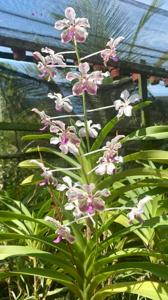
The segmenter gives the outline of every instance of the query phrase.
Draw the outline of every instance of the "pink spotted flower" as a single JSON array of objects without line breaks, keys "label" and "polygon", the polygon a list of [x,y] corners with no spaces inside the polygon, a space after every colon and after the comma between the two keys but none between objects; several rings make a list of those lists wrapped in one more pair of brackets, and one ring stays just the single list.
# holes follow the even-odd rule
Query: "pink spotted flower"
[{"label": "pink spotted flower", "polygon": [[90,71],[90,67],[88,63],[86,62],[79,64],[79,69],[80,75],[79,73],[69,72],[67,74],[66,79],[70,81],[78,79],[76,80],[78,80],[74,85],[72,89],[73,93],[73,94],[78,96],[84,93],[85,92],[92,95],[96,95],[98,86],[97,85],[102,83],[102,82],[104,78],[104,73],[103,75],[102,71],[95,71],[89,74],[88,73],[89,69]]},{"label": "pink spotted flower", "polygon": [[65,10],[65,18],[56,22],[55,24],[55,28],[58,30],[64,30],[61,34],[61,40],[63,43],[67,43],[75,40],[80,43],[86,42],[85,41],[88,35],[86,28],[90,28],[90,26],[88,20],[85,18],[76,18],[76,14],[74,9],[71,7],[67,7]]},{"label": "pink spotted flower", "polygon": [[122,37],[123,36],[119,37],[115,39],[111,38],[106,45],[108,48],[105,49],[101,51],[101,56],[104,62],[105,67],[106,66],[108,61],[111,59],[115,61],[118,61],[117,52],[116,53],[116,48],[120,42],[122,42],[124,38]]}]

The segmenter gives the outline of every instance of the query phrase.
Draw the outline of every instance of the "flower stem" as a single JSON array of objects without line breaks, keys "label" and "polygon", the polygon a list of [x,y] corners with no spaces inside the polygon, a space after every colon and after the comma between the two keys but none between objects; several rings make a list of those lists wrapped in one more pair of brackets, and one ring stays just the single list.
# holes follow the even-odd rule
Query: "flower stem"
[{"label": "flower stem", "polygon": [[[87,113],[86,102],[86,98],[85,93],[82,94],[83,102],[83,108],[84,120],[85,126],[86,136],[87,146],[88,152],[90,151],[90,147],[89,136],[87,122]],[[76,39],[74,39],[74,45],[76,53],[78,64],[79,66],[80,62],[80,57],[77,44]]]},{"label": "flower stem", "polygon": [[86,102],[86,97],[84,92],[82,96],[83,100],[83,106],[84,120],[85,125],[86,137],[87,147],[89,153],[90,150],[90,146],[89,135],[87,123],[87,117]]},{"label": "flower stem", "polygon": [[79,66],[80,63],[80,57],[78,48],[77,43],[75,37],[74,39],[74,45],[77,59],[78,63]]},{"label": "flower stem", "polygon": [[86,56],[81,58],[81,61],[96,55],[100,54],[103,50],[100,50],[100,51],[92,53],[92,54]]}]

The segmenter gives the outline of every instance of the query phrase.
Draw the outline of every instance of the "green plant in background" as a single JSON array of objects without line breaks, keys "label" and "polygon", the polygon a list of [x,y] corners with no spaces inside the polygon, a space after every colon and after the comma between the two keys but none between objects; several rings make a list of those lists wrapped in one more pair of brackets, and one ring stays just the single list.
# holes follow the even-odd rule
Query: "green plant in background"
[{"label": "green plant in background", "polygon": [[[72,95],[65,97],[58,93],[48,94],[55,102],[56,111],[66,110],[69,114],[58,117],[51,117],[35,108],[32,110],[39,115],[43,126],[42,130],[49,128],[50,133],[26,136],[23,140],[50,140],[50,144],[55,145],[59,149],[39,146],[27,149],[26,152],[39,154],[39,159],[20,162],[20,167],[40,170],[40,174],[35,172],[23,181],[23,185],[36,185],[32,198],[23,203],[10,199],[6,196],[1,196],[1,204],[0,219],[2,226],[0,237],[3,242],[0,248],[0,258],[4,263],[0,278],[15,278],[15,288],[12,292],[15,299],[45,299],[53,295],[54,299],[60,298],[59,293],[68,293],[63,299],[99,300],[108,299],[138,299],[142,297],[155,300],[166,300],[168,292],[168,272],[167,261],[168,257],[165,230],[168,226],[167,207],[163,202],[167,197],[168,174],[165,165],[168,161],[168,152],[161,150],[144,150],[121,154],[126,144],[133,141],[161,140],[168,137],[168,126],[154,126],[139,129],[126,136],[114,134],[112,140],[110,136],[117,124],[125,117],[131,117],[134,112],[141,109],[150,104],[150,101],[140,101],[138,94],[130,95],[126,90],[121,93],[121,98],[108,108],[117,110],[117,116],[108,122],[101,130],[101,124],[93,124],[92,120],[88,120],[87,99],[87,94],[96,95],[98,86],[108,74],[98,71],[90,72],[90,67],[86,61],[87,57],[80,57],[78,43],[84,43],[88,34],[86,30],[90,26],[88,20],[84,18],[77,18],[73,8],[69,7],[65,10],[65,19],[56,22],[55,28],[63,31],[61,35],[62,43],[72,42],[78,65],[72,66],[77,72],[67,72],[66,79],[73,82]],[[43,48],[44,57],[40,52],[34,52],[34,56],[38,61],[38,67],[41,72],[41,76],[49,80],[56,75],[56,68],[68,68],[63,57],[63,53],[55,53],[51,49]],[[124,39],[119,37],[109,41],[105,49],[93,55],[101,55],[105,65],[110,59],[117,60],[116,46]],[[72,106],[71,97],[82,97],[83,113],[80,120],[75,121],[70,119],[70,124],[65,124],[62,119],[71,117]],[[64,160],[64,165],[59,165],[45,160],[43,156],[47,152]],[[30,205],[37,196],[41,199],[37,200],[35,205]],[[107,109],[103,107],[90,111],[93,113],[101,109]],[[39,197],[40,187],[45,192]],[[33,276],[33,284],[29,277]],[[57,282],[57,286],[53,285],[53,281]],[[65,176],[61,177],[62,172]]]}]

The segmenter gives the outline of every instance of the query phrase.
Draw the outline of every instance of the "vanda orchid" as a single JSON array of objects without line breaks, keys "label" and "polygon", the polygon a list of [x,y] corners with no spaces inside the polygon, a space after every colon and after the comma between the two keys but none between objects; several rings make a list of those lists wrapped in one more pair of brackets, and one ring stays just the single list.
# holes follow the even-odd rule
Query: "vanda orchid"
[{"label": "vanda orchid", "polygon": [[[72,95],[68,96],[64,96],[60,93],[49,93],[48,97],[54,100],[56,111],[59,112],[63,109],[67,112],[73,112],[73,107],[70,98],[72,97],[81,96],[83,101],[83,115],[81,115],[81,119],[74,122],[69,125],[60,120],[59,117],[54,118],[49,116],[43,111],[40,112],[36,107],[32,110],[40,116],[41,122],[44,126],[43,130],[49,129],[50,133],[53,135],[50,139],[50,144],[59,148],[63,155],[73,154],[77,161],[74,165],[74,169],[80,170],[79,182],[73,182],[73,177],[65,176],[63,178],[64,184],[58,182],[56,186],[56,190],[63,194],[67,202],[64,203],[65,210],[72,211],[72,216],[77,218],[89,214],[93,215],[105,210],[108,206],[102,197],[110,197],[111,192],[106,186],[103,190],[97,189],[97,182],[98,178],[106,176],[111,176],[115,173],[119,172],[124,160],[119,153],[124,135],[117,135],[105,144],[102,148],[91,151],[91,142],[90,138],[99,139],[99,132],[101,129],[101,124],[94,124],[93,120],[88,120],[87,113],[86,98],[87,94],[92,95],[96,95],[99,87],[103,82],[104,77],[108,75],[100,71],[90,71],[90,66],[88,62],[82,62],[83,58],[79,58],[79,53],[78,44],[84,42],[88,34],[86,30],[89,26],[88,20],[84,18],[77,18],[74,8],[68,7],[65,11],[66,19],[56,21],[55,25],[55,29],[62,30],[61,37],[62,42],[72,42],[77,57],[78,65],[75,65],[76,71],[67,72],[66,77],[67,81],[73,81]],[[124,90],[121,94],[121,100],[114,101],[113,107],[118,111],[117,118],[124,116],[132,116],[132,104],[140,100],[139,94],[130,95],[128,91]],[[34,56],[39,59],[45,68],[56,66],[58,64],[66,68],[67,66],[62,52],[55,54],[54,51],[46,47],[41,50],[47,55],[44,58],[40,53],[35,52]],[[116,47],[123,40],[123,36],[115,39],[111,38],[107,45],[108,48],[92,54],[101,56],[105,65],[111,59],[117,59]],[[43,170],[43,175],[47,179],[47,174],[50,174],[50,170],[41,166]],[[93,159],[92,156],[95,153],[97,160]],[[95,182],[91,180],[95,177]],[[74,115],[66,115],[69,117]],[[50,185],[50,180],[47,181]],[[53,177],[51,172],[51,179]]]},{"label": "vanda orchid", "polygon": [[[26,184],[35,185],[32,198],[28,199],[31,204],[31,213],[21,207],[20,213],[16,209],[9,215],[2,212],[1,218],[7,220],[3,230],[9,229],[7,240],[11,243],[16,237],[17,243],[24,240],[24,249],[19,250],[22,257],[28,253],[28,257],[23,269],[19,260],[15,272],[10,271],[16,253],[12,251],[12,246],[7,252],[3,252],[2,259],[8,258],[8,252],[12,253],[12,259],[9,270],[2,272],[2,276],[32,275],[34,294],[24,299],[58,299],[91,300],[119,299],[130,300],[138,299],[167,300],[168,290],[167,286],[168,278],[166,250],[160,253],[159,239],[161,234],[161,226],[167,226],[166,204],[160,208],[165,212],[164,218],[160,218],[159,195],[161,190],[161,201],[166,200],[167,176],[167,169],[159,166],[160,161],[167,161],[167,154],[161,150],[155,153],[152,146],[148,151],[146,142],[143,150],[144,140],[164,138],[159,127],[138,128],[130,134],[126,132],[132,122],[131,118],[134,112],[141,110],[148,105],[149,101],[140,101],[140,97],[135,90],[131,95],[129,91],[123,89],[120,98],[114,101],[109,97],[109,105],[95,108],[88,110],[88,106],[98,93],[101,85],[105,84],[104,79],[108,65],[118,60],[117,47],[123,40],[123,36],[115,38],[108,36],[106,48],[95,53],[83,55],[85,47],[80,48],[88,36],[89,28],[89,21],[81,16],[81,9],[78,17],[73,7],[66,7],[65,12],[65,18],[56,18],[55,29],[61,31],[61,39],[63,46],[74,50],[56,53],[47,47],[42,49],[43,55],[38,52],[33,53],[38,62],[38,67],[43,78],[51,80],[63,67],[68,86],[68,91],[58,85],[48,94],[49,98],[55,102],[54,116],[49,116],[48,112],[34,108],[33,112],[37,114],[42,124],[42,132],[30,136],[26,136],[25,140],[32,140],[30,150],[25,147],[27,155],[31,155],[31,159],[21,163],[22,167],[28,166],[29,170],[35,168],[35,173],[25,180]],[[100,117],[96,123],[94,119],[95,112],[111,108],[113,117],[104,125]],[[100,71],[93,71],[92,56],[101,61],[104,73]],[[136,139],[141,145],[141,151],[137,150]],[[23,284],[24,278],[17,282],[18,287]],[[32,202],[35,200],[37,206],[35,211]],[[38,286],[39,282],[38,278],[42,278],[42,285]],[[18,233],[23,229],[22,235],[18,239]],[[77,111],[82,105],[82,112]],[[40,292],[39,298],[37,294],[38,287]],[[107,88],[114,88],[113,84]],[[20,299],[19,295],[13,299]],[[168,134],[164,130],[164,136]],[[36,159],[32,158],[36,153]],[[164,249],[168,249],[165,243]],[[74,60],[71,65],[72,56]],[[103,23],[103,33],[105,28]],[[3,242],[3,232],[1,238]]]}]

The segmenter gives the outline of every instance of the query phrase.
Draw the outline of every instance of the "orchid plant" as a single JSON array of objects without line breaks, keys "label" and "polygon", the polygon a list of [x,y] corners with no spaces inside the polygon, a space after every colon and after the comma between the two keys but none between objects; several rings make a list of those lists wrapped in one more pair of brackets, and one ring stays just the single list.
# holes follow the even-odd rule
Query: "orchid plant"
[{"label": "orchid plant", "polygon": [[[121,94],[121,99],[116,100],[109,108],[117,111],[117,115],[101,129],[101,124],[94,124],[93,120],[88,119],[87,95],[96,95],[101,84],[108,74],[101,71],[92,71],[87,59],[98,55],[106,67],[110,60],[118,61],[117,46],[123,41],[123,37],[112,38],[107,43],[106,48],[86,56],[80,56],[79,44],[85,42],[88,36],[89,22],[86,18],[76,17],[76,12],[71,6],[65,9],[65,19],[55,22],[55,29],[61,31],[61,43],[72,43],[74,51],[56,53],[48,48],[41,49],[43,54],[35,51],[33,55],[38,62],[37,66],[40,72],[40,77],[49,80],[56,77],[59,68],[70,68],[76,70],[67,72],[66,79],[72,83],[72,94],[66,97],[59,93],[51,93],[47,96],[55,102],[55,108],[57,112],[73,112],[73,102],[80,97],[83,105],[83,113],[78,121],[72,121],[68,124],[63,122],[63,118],[69,119],[76,116],[65,114],[58,117],[52,117],[34,107],[33,112],[39,116],[42,125],[41,132],[49,130],[49,137],[52,148],[51,152],[57,154],[72,167],[56,167],[50,168],[48,163],[43,160],[42,153],[44,148],[31,149],[30,152],[37,151],[40,155],[39,159],[34,159],[29,161],[30,168],[39,168],[40,178],[36,182],[42,189],[46,188],[53,202],[53,209],[49,208],[43,219],[32,219],[44,226],[43,231],[46,235],[46,244],[52,248],[57,249],[56,253],[49,254],[49,250],[40,252],[44,258],[52,260],[56,266],[52,271],[39,269],[4,273],[2,277],[12,276],[18,274],[31,274],[35,276],[43,276],[54,280],[67,287],[74,295],[73,299],[88,300],[95,300],[104,299],[118,293],[123,296],[125,292],[149,298],[155,300],[159,299],[166,300],[165,285],[147,276],[147,271],[157,276],[168,279],[164,264],[158,267],[155,263],[153,270],[152,258],[161,256],[153,251],[151,255],[146,247],[146,240],[142,238],[141,248],[132,248],[127,241],[127,234],[134,232],[139,237],[145,236],[146,232],[142,228],[147,225],[146,211],[152,205],[153,197],[146,194],[144,192],[150,193],[150,189],[143,191],[142,196],[136,197],[130,207],[123,201],[115,202],[116,196],[131,190],[133,185],[139,187],[136,179],[129,182],[129,176],[159,176],[154,169],[147,170],[142,168],[134,170],[124,170],[124,164],[132,160],[153,158],[154,153],[149,156],[144,152],[141,157],[139,153],[123,157],[121,153],[123,144],[127,141],[138,137],[145,138],[141,130],[127,137],[121,134],[111,135],[113,127],[124,117],[131,117],[134,111],[148,104],[140,101],[141,97],[137,94],[130,95],[126,89]],[[125,263],[123,258],[127,256],[141,256],[148,257],[148,261],[140,262],[130,260]],[[75,65],[67,66],[64,54],[73,53],[77,62]],[[114,222],[125,227],[117,233],[111,227]],[[159,298],[156,289],[162,289],[162,298]],[[55,174],[63,173],[67,176],[55,178]],[[41,256],[34,249],[30,255]],[[127,180],[127,184],[119,183],[120,178]],[[54,229],[54,237],[47,237],[49,231],[53,233]],[[122,272],[129,279],[125,283]],[[107,108],[103,107],[92,110],[92,112]],[[26,219],[31,220],[30,214]],[[40,243],[44,240],[40,237]],[[70,101],[73,96],[74,101]],[[120,241],[123,236],[124,240]]]}]

